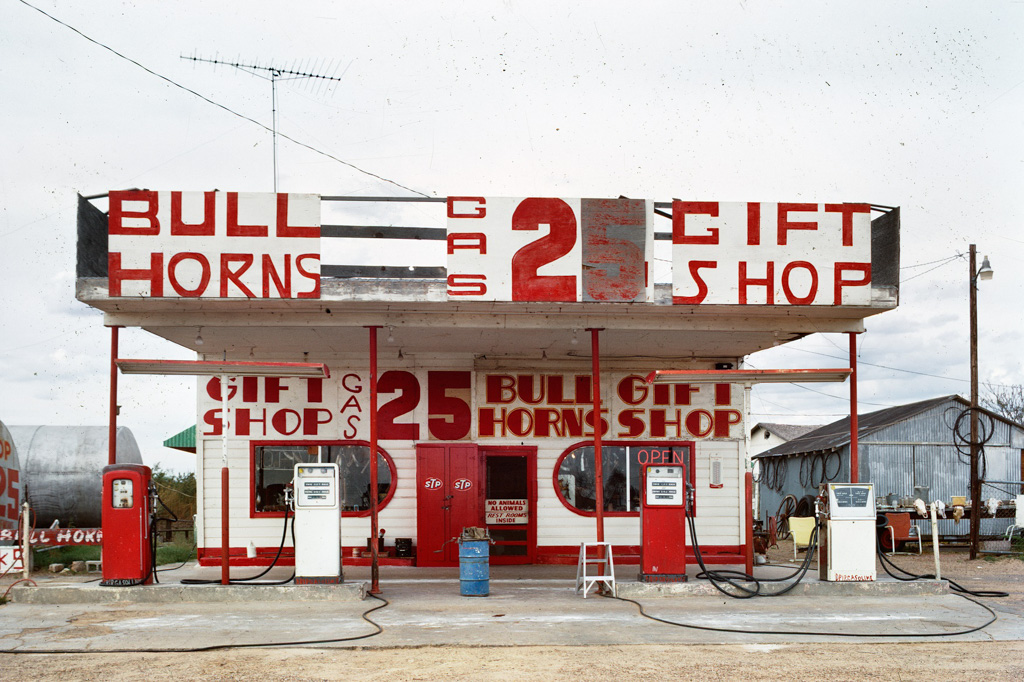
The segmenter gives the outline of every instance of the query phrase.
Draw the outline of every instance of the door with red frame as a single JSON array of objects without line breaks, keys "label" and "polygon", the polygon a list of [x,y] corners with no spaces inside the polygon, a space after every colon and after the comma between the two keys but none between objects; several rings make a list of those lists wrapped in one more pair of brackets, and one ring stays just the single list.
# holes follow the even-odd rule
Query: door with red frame
[{"label": "door with red frame", "polygon": [[507,447],[483,447],[480,451],[485,473],[485,519],[492,542],[490,549],[490,563],[495,565],[518,564],[533,564],[536,559],[537,535],[536,503],[537,499],[536,447],[511,446]]},{"label": "door with red frame", "polygon": [[475,444],[418,444],[417,452],[417,566],[457,566],[459,562],[459,546],[457,541],[449,541],[459,536],[464,527],[484,527],[483,502],[483,470],[478,448]]}]

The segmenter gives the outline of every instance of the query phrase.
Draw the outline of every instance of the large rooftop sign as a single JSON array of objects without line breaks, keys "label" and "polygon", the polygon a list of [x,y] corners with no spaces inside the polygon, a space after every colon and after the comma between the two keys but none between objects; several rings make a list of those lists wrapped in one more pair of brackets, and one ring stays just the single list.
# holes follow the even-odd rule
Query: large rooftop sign
[{"label": "large rooftop sign", "polygon": [[[353,201],[388,203],[414,199],[371,197],[324,197],[302,194],[128,190],[109,193],[109,216],[80,219],[79,276],[107,276],[110,298],[320,299],[321,275],[333,282],[346,278],[388,280],[388,296],[398,291],[427,291],[396,285],[398,278],[437,280],[431,290],[453,302],[664,303],[692,306],[792,306],[886,308],[895,306],[898,283],[898,211],[893,210],[872,224],[869,204],[843,204],[673,201],[536,197],[520,198],[459,196],[415,199],[445,205],[447,228],[325,224],[322,215],[350,218],[337,208]],[[445,267],[365,266],[357,263],[321,265],[321,238],[375,239],[384,258],[395,259],[394,240],[444,240]],[[672,266],[658,270],[672,284],[655,294],[654,256]],[[106,243],[93,245],[89,224],[104,223]],[[346,247],[325,253],[358,259],[363,250]],[[100,256],[102,265],[91,265],[92,253]]]},{"label": "large rooftop sign", "polygon": [[[653,201],[624,199],[519,198],[449,197],[447,248],[448,297],[452,300],[577,302],[581,301],[648,302],[652,300]],[[867,306],[871,304],[871,212],[868,204],[752,203],[690,202],[672,201],[672,291],[675,304]]]},{"label": "large rooftop sign", "polygon": [[109,295],[175,298],[320,298],[320,200],[319,195],[222,192],[176,192],[136,190],[109,192],[108,242]]}]

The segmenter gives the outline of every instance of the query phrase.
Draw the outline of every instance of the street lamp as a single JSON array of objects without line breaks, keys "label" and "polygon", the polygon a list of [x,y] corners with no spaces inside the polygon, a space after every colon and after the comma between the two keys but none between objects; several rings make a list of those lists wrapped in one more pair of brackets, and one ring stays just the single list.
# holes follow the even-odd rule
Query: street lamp
[{"label": "street lamp", "polygon": [[971,510],[969,559],[976,559],[978,551],[981,508],[981,482],[979,478],[979,456],[978,433],[979,428],[978,397],[978,370],[977,347],[978,343],[977,320],[977,292],[978,280],[991,280],[994,272],[986,255],[979,269],[976,264],[976,247],[972,243],[969,247],[970,351],[971,388],[970,441],[970,484]]}]

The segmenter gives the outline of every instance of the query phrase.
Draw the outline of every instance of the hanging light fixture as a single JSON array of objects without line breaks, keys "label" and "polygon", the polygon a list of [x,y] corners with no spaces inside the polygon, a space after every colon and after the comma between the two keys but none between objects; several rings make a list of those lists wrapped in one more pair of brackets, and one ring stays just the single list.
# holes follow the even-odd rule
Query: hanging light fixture
[{"label": "hanging light fixture", "polygon": [[194,342],[196,346],[201,346],[204,344],[204,340],[201,334],[202,327],[198,327],[197,334]]},{"label": "hanging light fixture", "polygon": [[393,327],[389,325],[388,330],[388,335],[386,341],[389,343],[394,343],[395,340],[393,332]]}]

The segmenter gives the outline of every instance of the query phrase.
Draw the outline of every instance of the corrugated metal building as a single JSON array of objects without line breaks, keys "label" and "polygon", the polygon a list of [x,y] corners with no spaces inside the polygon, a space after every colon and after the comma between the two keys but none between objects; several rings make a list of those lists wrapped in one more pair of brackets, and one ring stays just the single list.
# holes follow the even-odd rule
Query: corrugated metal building
[{"label": "corrugated metal building", "polygon": [[[952,496],[969,497],[970,481],[969,457],[965,454],[969,445],[969,417],[961,421],[962,439],[958,439],[956,429],[961,415],[969,415],[969,402],[958,395],[950,395],[859,415],[858,479],[873,483],[879,505],[887,498],[922,497],[927,501],[941,500],[950,506]],[[843,418],[758,455],[760,473],[758,483],[760,502],[757,511],[761,520],[776,514],[785,497],[791,494],[799,500],[805,496],[817,494],[818,485],[824,481],[850,481],[850,420]],[[982,478],[992,480],[1022,480],[1022,451],[1024,447],[1024,427],[987,410],[982,410],[979,438],[984,441]],[[1021,491],[1019,486],[984,484],[982,490],[983,502],[991,498],[1003,501],[1012,500]],[[1002,534],[1011,518],[992,518],[984,509],[980,535]],[[969,524],[948,519],[939,521],[940,535],[968,535]],[[923,531],[930,534],[930,523],[919,521]]]}]

